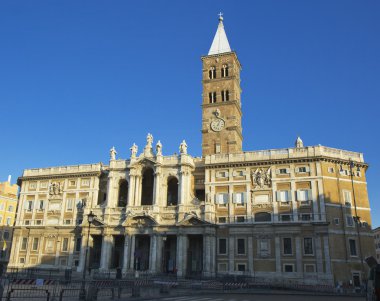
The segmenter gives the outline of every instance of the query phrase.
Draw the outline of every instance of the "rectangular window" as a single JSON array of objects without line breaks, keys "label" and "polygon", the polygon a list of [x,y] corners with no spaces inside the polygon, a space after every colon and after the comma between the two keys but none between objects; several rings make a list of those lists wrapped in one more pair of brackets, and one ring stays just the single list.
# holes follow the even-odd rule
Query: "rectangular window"
[{"label": "rectangular window", "polygon": [[313,264],[305,264],[304,267],[304,272],[307,273],[314,273],[315,271],[315,265]]},{"label": "rectangular window", "polygon": [[301,220],[304,221],[310,221],[311,219],[311,214],[301,214]]},{"label": "rectangular window", "polygon": [[66,211],[73,211],[73,207],[75,202],[75,198],[68,198],[66,201]]},{"label": "rectangular window", "polygon": [[29,201],[26,201],[24,206],[26,207],[24,208],[28,211],[32,211],[33,207],[33,202],[32,200],[27,200]]},{"label": "rectangular window", "polygon": [[346,206],[351,206],[351,191],[345,190],[343,192],[344,202]]},{"label": "rectangular window", "polygon": [[269,243],[268,239],[261,239],[259,244],[260,248],[260,255],[261,257],[265,257],[270,255],[269,248]]},{"label": "rectangular window", "polygon": [[69,182],[69,186],[72,187],[76,186],[76,181],[74,180],[70,180]]},{"label": "rectangular window", "polygon": [[46,241],[45,250],[46,252],[51,253],[54,251],[54,241],[51,239],[50,239]]},{"label": "rectangular window", "polygon": [[334,168],[333,167],[329,167],[328,170],[329,173],[334,173]]},{"label": "rectangular window", "polygon": [[70,225],[71,224],[71,220],[70,219],[66,219],[65,221],[65,225]]},{"label": "rectangular window", "polygon": [[9,239],[9,232],[8,231],[4,231],[4,232],[3,236],[5,240]]},{"label": "rectangular window", "polygon": [[294,268],[294,265],[292,264],[284,264],[284,272],[293,272]]},{"label": "rectangular window", "polygon": [[33,189],[32,190],[36,189],[37,183],[35,182],[30,182],[29,185],[29,189]]},{"label": "rectangular window", "polygon": [[40,182],[40,188],[47,188],[48,184],[48,182]]},{"label": "rectangular window", "polygon": [[227,221],[226,217],[218,217],[218,222],[221,223],[226,223]]},{"label": "rectangular window", "polygon": [[297,200],[302,202],[303,201],[307,201],[312,200],[312,197],[311,190],[301,189],[303,190],[297,190]]},{"label": "rectangular window", "polygon": [[38,204],[38,208],[39,210],[43,210],[45,208],[45,204],[44,200],[39,200]]},{"label": "rectangular window", "polygon": [[24,257],[20,257],[19,259],[19,263],[22,264],[26,263],[25,262],[25,258]]},{"label": "rectangular window", "polygon": [[67,252],[68,250],[68,238],[63,238],[62,246],[62,250],[63,252]]},{"label": "rectangular window", "polygon": [[76,239],[75,250],[76,252],[80,252],[81,248],[81,238],[79,237],[77,238]]},{"label": "rectangular window", "polygon": [[21,246],[21,250],[25,250],[27,249],[27,245],[28,239],[27,237],[23,237],[22,239]]},{"label": "rectangular window", "polygon": [[90,179],[82,179],[81,182],[81,186],[86,186],[86,187],[90,186]]},{"label": "rectangular window", "polygon": [[224,255],[227,254],[227,239],[223,238],[220,238],[219,241],[219,247],[218,252],[220,255]]},{"label": "rectangular window", "polygon": [[234,203],[238,205],[243,206],[245,202],[245,193],[243,192],[239,193],[234,193],[233,195],[234,199]]},{"label": "rectangular window", "polygon": [[340,222],[339,218],[334,218],[334,223],[335,225],[339,225],[340,223]]},{"label": "rectangular window", "polygon": [[281,216],[280,214],[281,221],[283,221],[287,222],[292,220],[292,216],[289,214],[282,214]]},{"label": "rectangular window", "polygon": [[292,255],[292,242],[291,238],[283,238],[283,254],[286,255]]},{"label": "rectangular window", "polygon": [[221,272],[227,272],[227,264],[225,263],[219,263],[218,266],[218,271]]},{"label": "rectangular window", "polygon": [[245,221],[245,216],[237,216],[236,218],[236,222],[239,223],[244,223]]},{"label": "rectangular window", "polygon": [[4,203],[0,203],[0,210],[4,210]]},{"label": "rectangular window", "polygon": [[217,204],[222,205],[226,205],[228,202],[228,195],[229,197],[228,193],[221,193],[216,195]]},{"label": "rectangular window", "polygon": [[288,170],[290,169],[286,168],[282,168],[278,169],[278,174],[288,174],[289,173]]},{"label": "rectangular window", "polygon": [[349,239],[349,243],[350,253],[351,256],[357,256],[356,244],[356,240],[352,239]]},{"label": "rectangular window", "polygon": [[313,239],[311,238],[304,238],[304,254],[307,255],[312,255],[314,254],[313,247]]},{"label": "rectangular window", "polygon": [[297,169],[298,173],[306,173],[307,171],[307,167],[303,167],[305,166],[301,167],[298,167],[298,171]]},{"label": "rectangular window", "polygon": [[348,227],[353,227],[354,223],[353,225],[353,217],[349,215],[347,215],[346,218],[346,223]]},{"label": "rectangular window", "polygon": [[36,220],[35,223],[37,225],[41,225],[42,224],[42,220]]},{"label": "rectangular window", "polygon": [[244,255],[245,253],[245,239],[237,239],[237,254],[240,255]]},{"label": "rectangular window", "polygon": [[11,205],[9,206],[8,207],[8,212],[13,212],[13,208],[15,208]]},{"label": "rectangular window", "polygon": [[39,239],[37,238],[33,238],[33,242],[32,249],[33,251],[37,251],[38,249],[38,245]]},{"label": "rectangular window", "polygon": [[281,190],[276,192],[277,196],[277,201],[283,202],[287,202],[291,201],[291,192],[287,190]]},{"label": "rectangular window", "polygon": [[246,265],[244,264],[237,264],[237,271],[241,272],[245,272],[246,268]]},{"label": "rectangular window", "polygon": [[0,224],[2,224],[3,216],[0,216]]},{"label": "rectangular window", "polygon": [[11,226],[11,217],[7,217],[6,221],[6,225],[9,226]]}]

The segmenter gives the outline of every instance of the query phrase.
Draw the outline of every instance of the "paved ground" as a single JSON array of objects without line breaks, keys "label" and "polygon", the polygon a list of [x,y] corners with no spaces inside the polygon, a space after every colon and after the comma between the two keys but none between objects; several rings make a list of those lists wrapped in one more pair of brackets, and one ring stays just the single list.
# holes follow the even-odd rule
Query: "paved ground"
[{"label": "paved ground", "polygon": [[148,300],[154,301],[156,300],[165,301],[278,301],[317,301],[365,301],[365,298],[357,297],[346,297],[332,296],[292,295],[263,295],[235,294],[231,294],[226,293],[226,294],[201,295],[193,296],[181,296],[166,297],[154,299],[154,298]]}]

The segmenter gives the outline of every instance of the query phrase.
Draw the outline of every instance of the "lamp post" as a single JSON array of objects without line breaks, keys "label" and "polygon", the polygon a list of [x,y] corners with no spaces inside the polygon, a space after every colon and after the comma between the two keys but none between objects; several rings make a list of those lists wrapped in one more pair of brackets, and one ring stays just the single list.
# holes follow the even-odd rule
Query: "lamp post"
[{"label": "lamp post", "polygon": [[80,294],[79,299],[81,300],[85,300],[86,296],[85,284],[86,274],[87,259],[89,242],[90,231],[91,225],[93,222],[96,215],[95,216],[91,210],[90,212],[87,216],[89,225],[88,230],[87,236],[86,247],[84,262],[82,277],[82,281]]},{"label": "lamp post", "polygon": [[[353,195],[354,207],[355,215],[353,218],[355,225],[356,230],[357,232],[358,240],[360,255],[361,266],[362,280],[363,281],[365,277],[364,262],[362,248],[360,232],[359,226],[361,225],[360,219],[360,215],[359,217],[357,211],[356,197],[354,183],[354,172],[355,164],[350,158],[349,160],[350,176]],[[356,171],[360,173],[360,168],[357,164],[356,167]],[[340,171],[344,171],[341,165],[340,167]]]}]

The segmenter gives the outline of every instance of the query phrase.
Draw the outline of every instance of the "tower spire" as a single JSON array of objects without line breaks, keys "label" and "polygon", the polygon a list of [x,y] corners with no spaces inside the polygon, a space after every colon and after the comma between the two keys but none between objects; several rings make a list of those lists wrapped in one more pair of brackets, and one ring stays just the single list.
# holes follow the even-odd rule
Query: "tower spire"
[{"label": "tower spire", "polygon": [[231,49],[224,29],[223,20],[223,13],[220,12],[218,15],[219,15],[219,22],[218,27],[208,54],[209,55],[219,54],[222,53],[231,52]]}]

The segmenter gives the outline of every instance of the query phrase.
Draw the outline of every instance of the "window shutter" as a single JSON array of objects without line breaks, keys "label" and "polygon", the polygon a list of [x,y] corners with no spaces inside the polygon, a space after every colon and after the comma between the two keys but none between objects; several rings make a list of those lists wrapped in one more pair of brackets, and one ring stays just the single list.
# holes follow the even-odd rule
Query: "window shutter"
[{"label": "window shutter", "polygon": [[233,177],[236,177],[237,175],[236,171],[233,171]]},{"label": "window shutter", "polygon": [[288,192],[288,201],[292,201],[292,192],[290,189]]},{"label": "window shutter", "polygon": [[276,173],[277,175],[280,174],[280,169],[276,169]]},{"label": "window shutter", "polygon": [[237,201],[237,194],[235,193],[233,193],[233,203],[237,204],[236,203]]},{"label": "window shutter", "polygon": [[310,167],[308,166],[306,166],[306,172],[310,172]]},{"label": "window shutter", "polygon": [[299,167],[296,167],[295,170],[296,174],[297,173],[301,172],[299,171]]},{"label": "window shutter", "polygon": [[297,190],[296,193],[297,197],[297,201],[302,201],[303,200],[301,195],[301,191]]},{"label": "window shutter", "polygon": [[215,178],[220,178],[220,172],[215,172]]},{"label": "window shutter", "polygon": [[31,201],[31,210],[33,210],[34,206],[34,201]]},{"label": "window shutter", "polygon": [[290,169],[288,168],[286,168],[286,173],[289,174],[290,174]]},{"label": "window shutter", "polygon": [[28,201],[25,201],[24,204],[24,209],[28,209]]},{"label": "window shutter", "polygon": [[310,188],[307,193],[308,193],[308,200],[312,201],[313,199],[312,195],[312,191]]},{"label": "window shutter", "polygon": [[45,201],[41,201],[42,203],[42,209],[45,209],[46,203]]},{"label": "window shutter", "polygon": [[245,192],[243,192],[242,195],[242,203],[245,203],[246,201],[246,197],[247,193]]},{"label": "window shutter", "polygon": [[225,177],[228,178],[229,176],[229,172],[227,172],[229,171],[225,172]]},{"label": "window shutter", "polygon": [[223,203],[226,204],[229,202],[229,195],[230,194],[226,193],[224,194],[223,195]]},{"label": "window shutter", "polygon": [[281,200],[281,192],[280,191],[276,191],[276,199],[279,203]]},{"label": "window shutter", "polygon": [[217,205],[218,201],[218,194],[215,194],[214,197],[214,201]]}]

